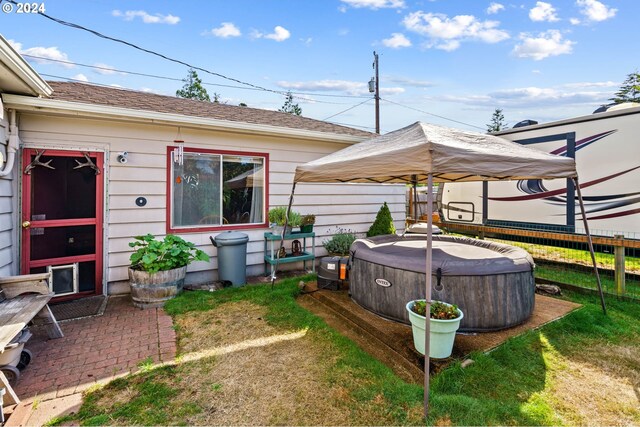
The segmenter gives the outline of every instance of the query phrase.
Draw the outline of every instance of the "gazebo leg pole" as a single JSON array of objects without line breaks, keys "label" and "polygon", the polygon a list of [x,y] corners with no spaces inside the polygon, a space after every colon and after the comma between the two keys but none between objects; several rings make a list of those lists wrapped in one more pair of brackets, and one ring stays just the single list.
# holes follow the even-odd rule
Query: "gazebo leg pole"
[{"label": "gazebo leg pole", "polygon": [[428,416],[429,410],[429,392],[430,374],[429,370],[430,364],[430,317],[431,295],[432,276],[431,272],[432,260],[432,217],[431,213],[433,209],[433,175],[429,172],[428,177],[427,210],[427,230],[426,257],[426,286],[425,337],[424,379],[424,413],[425,421]]},{"label": "gazebo leg pole", "polygon": [[581,191],[577,177],[573,179],[574,185],[577,191],[578,198],[579,202],[584,226],[588,241],[588,245],[593,265],[600,297],[602,309],[604,314],[606,315],[606,308],[605,301],[598,269],[593,246],[592,239],[589,229]]},{"label": "gazebo leg pole", "polygon": [[271,277],[271,286],[272,290],[276,279],[276,274],[279,264],[279,255],[281,251],[284,246],[284,242],[285,238],[284,238],[289,221],[289,216],[291,209],[295,191],[296,186],[296,182],[294,182],[292,188],[286,213],[285,217],[285,221],[284,228],[282,232],[278,253],[276,257],[276,261],[275,266],[273,269],[273,273]]}]

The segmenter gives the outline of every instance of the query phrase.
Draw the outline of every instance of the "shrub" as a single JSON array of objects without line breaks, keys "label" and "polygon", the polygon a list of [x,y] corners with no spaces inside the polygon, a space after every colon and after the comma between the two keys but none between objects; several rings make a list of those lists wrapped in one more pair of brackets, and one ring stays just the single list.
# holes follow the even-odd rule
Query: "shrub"
[{"label": "shrub", "polygon": [[386,202],[385,201],[383,205],[378,212],[374,222],[371,226],[367,232],[367,237],[372,237],[382,235],[395,234],[396,231],[391,214]]},{"label": "shrub", "polygon": [[328,240],[323,242],[323,247],[331,254],[343,256],[349,255],[349,251],[352,244],[357,238],[354,232],[350,230],[337,229],[336,232],[332,238]]},{"label": "shrub", "polygon": [[130,257],[131,269],[140,270],[152,273],[169,270],[186,266],[195,261],[209,261],[209,256],[203,251],[196,248],[194,243],[188,242],[176,235],[166,235],[163,240],[156,240],[152,234],[133,237],[136,241],[128,243],[130,247],[137,248]]}]

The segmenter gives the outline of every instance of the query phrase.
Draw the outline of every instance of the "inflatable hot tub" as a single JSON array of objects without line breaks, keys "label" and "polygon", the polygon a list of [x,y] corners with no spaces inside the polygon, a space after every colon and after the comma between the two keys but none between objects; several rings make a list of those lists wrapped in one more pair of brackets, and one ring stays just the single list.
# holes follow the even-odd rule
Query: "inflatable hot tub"
[{"label": "inflatable hot tub", "polygon": [[[465,313],[460,327],[460,331],[485,331],[502,329],[517,325],[529,318],[533,311],[535,302],[534,263],[530,255],[523,249],[507,245],[469,238],[439,235],[433,236],[432,299],[455,304]],[[426,235],[407,235],[403,236],[387,235],[366,239],[358,239],[351,247],[350,295],[352,299],[361,306],[383,317],[409,324],[405,306],[411,300],[425,298],[426,270]]]}]

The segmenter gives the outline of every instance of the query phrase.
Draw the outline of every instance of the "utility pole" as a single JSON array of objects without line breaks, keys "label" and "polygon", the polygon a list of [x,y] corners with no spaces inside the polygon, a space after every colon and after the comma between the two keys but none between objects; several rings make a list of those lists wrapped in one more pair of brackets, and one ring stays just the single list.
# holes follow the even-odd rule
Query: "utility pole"
[{"label": "utility pole", "polygon": [[375,77],[370,80],[369,85],[369,92],[374,93],[375,105],[375,125],[376,133],[380,135],[380,118],[379,103],[380,99],[379,92],[379,74],[378,59],[378,55],[375,51],[373,52],[374,58],[373,67],[375,71]]}]

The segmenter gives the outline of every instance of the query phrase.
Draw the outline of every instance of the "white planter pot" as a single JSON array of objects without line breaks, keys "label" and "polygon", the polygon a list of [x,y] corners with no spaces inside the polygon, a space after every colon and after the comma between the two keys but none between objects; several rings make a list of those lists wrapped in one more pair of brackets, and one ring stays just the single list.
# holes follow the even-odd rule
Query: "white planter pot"
[{"label": "white planter pot", "polygon": [[[455,319],[448,320],[430,319],[430,347],[429,356],[432,358],[446,358],[450,356],[452,352],[456,332],[460,325],[463,315],[462,311],[458,309],[459,317]],[[414,345],[417,351],[424,355],[425,353],[425,317],[415,313],[412,309],[415,301],[410,301],[406,306],[412,326]]]}]

